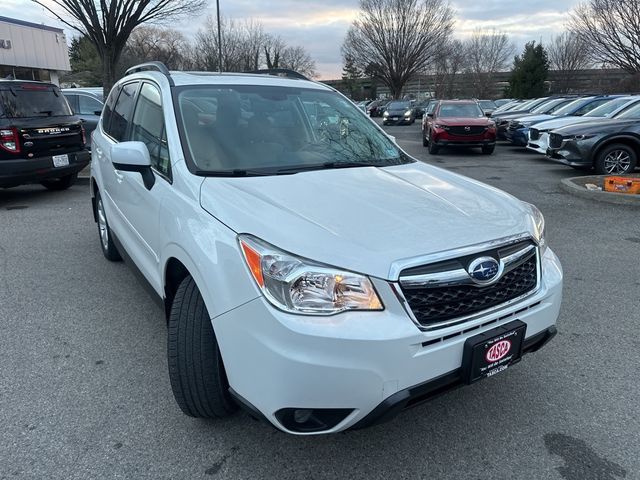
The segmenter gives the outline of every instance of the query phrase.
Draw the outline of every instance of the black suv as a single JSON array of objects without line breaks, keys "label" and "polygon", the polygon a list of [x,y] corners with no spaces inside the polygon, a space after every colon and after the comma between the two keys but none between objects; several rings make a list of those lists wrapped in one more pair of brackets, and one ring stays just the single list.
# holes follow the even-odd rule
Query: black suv
[{"label": "black suv", "polygon": [[14,80],[0,80],[0,188],[7,188],[29,183],[40,183],[50,190],[62,190],[70,187],[76,181],[78,172],[89,164],[90,154],[85,148],[85,133],[80,119],[72,113],[67,101],[58,87],[49,83]]}]

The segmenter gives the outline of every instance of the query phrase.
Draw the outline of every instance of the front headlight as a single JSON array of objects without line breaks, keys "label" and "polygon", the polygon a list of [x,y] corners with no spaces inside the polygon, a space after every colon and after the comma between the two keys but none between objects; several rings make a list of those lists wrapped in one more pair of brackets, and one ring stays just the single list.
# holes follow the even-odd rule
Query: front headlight
[{"label": "front headlight", "polygon": [[576,140],[580,141],[581,140],[585,140],[590,139],[596,136],[596,134],[577,134],[579,135],[574,135],[569,138],[572,140]]},{"label": "front headlight", "polygon": [[522,202],[527,208],[530,212],[533,224],[533,234],[540,248],[541,255],[543,255],[547,247],[545,235],[545,221],[543,215],[540,211],[535,205],[526,202]]},{"label": "front headlight", "polygon": [[383,114],[384,117],[388,117],[389,116],[389,112],[387,111],[386,110]]},{"label": "front headlight", "polygon": [[312,315],[330,315],[349,310],[383,310],[383,305],[368,277],[355,273],[320,264],[282,251],[254,237],[247,235],[239,235],[238,240],[245,259],[253,278],[268,301],[277,308],[292,313]]},{"label": "front headlight", "polygon": [[406,116],[411,116],[412,112],[411,110],[407,110],[404,114]]}]

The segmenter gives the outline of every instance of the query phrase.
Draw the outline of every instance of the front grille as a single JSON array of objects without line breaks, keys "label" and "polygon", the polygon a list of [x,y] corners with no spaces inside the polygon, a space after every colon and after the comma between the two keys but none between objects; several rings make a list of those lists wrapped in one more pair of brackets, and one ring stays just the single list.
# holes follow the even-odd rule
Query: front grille
[{"label": "front grille", "polygon": [[448,132],[454,135],[477,135],[481,134],[486,130],[486,126],[450,126]]},{"label": "front grille", "polygon": [[[499,305],[519,297],[534,290],[537,285],[537,254],[533,253],[522,263],[504,274],[496,283],[486,286],[479,286],[470,284],[450,285],[439,287],[409,287],[401,286],[403,294],[417,321],[425,327],[432,327],[443,322],[448,322],[453,319],[466,317]],[[449,261],[446,266],[450,267],[453,262]]]},{"label": "front grille", "polygon": [[563,138],[561,134],[555,133],[551,133],[549,136],[549,147],[552,148],[556,149],[561,147],[562,146]]},{"label": "front grille", "polygon": [[537,140],[540,138],[540,134],[539,130],[533,128],[529,130],[529,135],[531,140]]}]

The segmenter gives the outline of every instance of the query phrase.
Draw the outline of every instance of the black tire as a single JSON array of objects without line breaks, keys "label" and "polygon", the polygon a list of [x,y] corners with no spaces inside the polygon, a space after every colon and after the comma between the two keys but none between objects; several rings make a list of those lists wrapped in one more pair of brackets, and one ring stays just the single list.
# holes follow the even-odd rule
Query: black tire
[{"label": "black tire", "polygon": [[637,165],[637,156],[635,150],[631,147],[625,144],[613,144],[605,147],[599,151],[595,160],[594,164],[597,174],[604,175],[612,174],[616,175],[633,173]]},{"label": "black tire", "polygon": [[482,154],[489,155],[490,155],[494,152],[495,148],[495,145],[490,145],[492,146],[483,146],[482,149]]},{"label": "black tire", "polygon": [[433,142],[430,141],[428,145],[428,150],[431,155],[437,155],[440,149],[438,145],[437,145]]},{"label": "black tire", "polygon": [[193,279],[187,275],[178,288],[173,301],[168,324],[168,365],[170,381],[175,399],[181,410],[188,416],[202,418],[220,418],[230,415],[238,408],[231,397],[224,367],[209,315],[201,295]]},{"label": "black tire", "polygon": [[423,132],[422,135],[422,141],[423,147],[428,147],[429,143],[429,142],[426,136],[425,132]]},{"label": "black tire", "polygon": [[50,190],[55,191],[60,191],[65,190],[69,188],[76,182],[78,176],[76,172],[75,174],[73,174],[58,178],[48,179],[41,182],[41,185]]},{"label": "black tire", "polygon": [[99,191],[96,191],[95,203],[97,224],[101,249],[105,258],[114,262],[123,260],[113,240],[113,236],[109,226],[108,222]]}]

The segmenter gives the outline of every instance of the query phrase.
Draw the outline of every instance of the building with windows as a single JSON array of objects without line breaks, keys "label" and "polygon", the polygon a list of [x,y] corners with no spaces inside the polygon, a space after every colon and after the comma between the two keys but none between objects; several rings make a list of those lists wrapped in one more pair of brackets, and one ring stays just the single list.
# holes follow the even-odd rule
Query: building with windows
[{"label": "building with windows", "polygon": [[59,76],[63,73],[71,70],[67,42],[62,29],[58,28],[0,16],[0,79],[12,79],[50,81],[59,85]]}]

